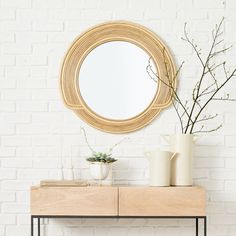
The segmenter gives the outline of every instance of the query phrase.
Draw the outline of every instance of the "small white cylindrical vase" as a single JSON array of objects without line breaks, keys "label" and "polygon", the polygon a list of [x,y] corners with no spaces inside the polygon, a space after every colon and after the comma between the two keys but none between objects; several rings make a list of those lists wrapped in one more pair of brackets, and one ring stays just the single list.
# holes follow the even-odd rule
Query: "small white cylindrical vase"
[{"label": "small white cylindrical vase", "polygon": [[171,151],[177,153],[175,158],[172,159],[171,164],[171,185],[178,186],[190,186],[193,184],[192,173],[193,152],[194,142],[194,136],[191,134],[181,134],[177,135],[174,135],[170,136],[170,141]]}]

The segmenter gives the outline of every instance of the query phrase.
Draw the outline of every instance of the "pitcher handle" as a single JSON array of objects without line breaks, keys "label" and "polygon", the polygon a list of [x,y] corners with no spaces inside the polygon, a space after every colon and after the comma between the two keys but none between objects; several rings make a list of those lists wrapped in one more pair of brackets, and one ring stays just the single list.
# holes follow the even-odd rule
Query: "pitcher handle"
[{"label": "pitcher handle", "polygon": [[199,136],[195,135],[193,135],[193,141],[194,143],[198,140]]},{"label": "pitcher handle", "polygon": [[176,156],[177,152],[173,153],[173,154],[170,159],[171,160]]}]

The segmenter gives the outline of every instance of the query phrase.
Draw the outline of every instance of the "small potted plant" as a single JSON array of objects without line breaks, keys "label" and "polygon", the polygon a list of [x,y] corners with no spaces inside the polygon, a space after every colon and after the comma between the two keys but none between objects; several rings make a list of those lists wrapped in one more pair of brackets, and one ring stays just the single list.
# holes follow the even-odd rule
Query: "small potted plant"
[{"label": "small potted plant", "polygon": [[118,160],[112,157],[112,153],[113,149],[126,139],[128,138],[124,138],[120,141],[109,148],[107,152],[98,152],[93,149],[89,143],[87,137],[86,133],[84,128],[81,128],[85,138],[85,140],[88,146],[92,153],[91,152],[91,156],[86,159],[89,163],[90,173],[91,177],[96,180],[103,180],[107,178],[111,169],[112,162],[113,163],[117,161]]}]

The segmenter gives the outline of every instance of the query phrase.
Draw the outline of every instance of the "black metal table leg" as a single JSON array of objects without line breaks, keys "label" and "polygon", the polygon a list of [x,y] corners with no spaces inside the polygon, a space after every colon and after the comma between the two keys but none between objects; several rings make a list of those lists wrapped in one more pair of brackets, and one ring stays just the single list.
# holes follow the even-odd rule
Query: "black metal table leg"
[{"label": "black metal table leg", "polygon": [[40,236],[40,218],[38,218],[38,236]]},{"label": "black metal table leg", "polygon": [[207,217],[204,217],[204,236],[207,236]]},{"label": "black metal table leg", "polygon": [[196,236],[198,236],[198,218],[196,218]]},{"label": "black metal table leg", "polygon": [[32,215],[31,217],[31,236],[35,235],[34,234],[34,219]]},{"label": "black metal table leg", "polygon": [[204,236],[207,236],[207,217],[205,216],[153,216],[155,217],[149,216],[150,217],[127,216],[128,217],[123,216],[119,217],[115,216],[114,217],[108,216],[110,217],[101,216],[95,217],[97,216],[69,216],[71,215],[67,216],[47,215],[31,215],[31,236],[34,236],[34,220],[36,217],[37,221],[37,232],[38,232],[37,236],[40,236],[41,234],[41,227],[40,220],[46,218],[119,218],[161,218],[185,218],[190,218],[195,219],[196,229],[196,236],[200,235],[199,234],[199,219],[203,219],[204,223]]}]

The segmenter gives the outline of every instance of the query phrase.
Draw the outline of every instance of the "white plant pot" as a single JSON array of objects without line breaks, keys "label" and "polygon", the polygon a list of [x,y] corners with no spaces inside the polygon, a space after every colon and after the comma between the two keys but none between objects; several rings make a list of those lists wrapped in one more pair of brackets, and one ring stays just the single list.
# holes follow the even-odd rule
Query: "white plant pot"
[{"label": "white plant pot", "polygon": [[194,136],[191,134],[181,134],[177,135],[174,135],[170,136],[170,145],[171,151],[177,153],[175,158],[172,159],[171,166],[171,185],[178,186],[191,186],[193,183],[192,172],[193,154],[194,140]]},{"label": "white plant pot", "polygon": [[110,169],[110,165],[109,163],[95,162],[90,162],[90,173],[91,177],[95,180],[102,180],[106,179],[109,173]]}]

